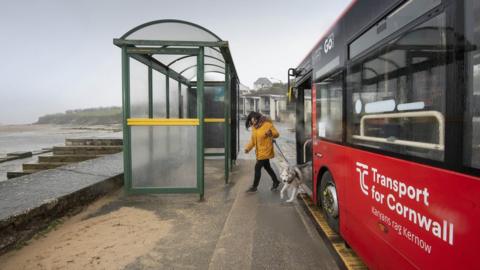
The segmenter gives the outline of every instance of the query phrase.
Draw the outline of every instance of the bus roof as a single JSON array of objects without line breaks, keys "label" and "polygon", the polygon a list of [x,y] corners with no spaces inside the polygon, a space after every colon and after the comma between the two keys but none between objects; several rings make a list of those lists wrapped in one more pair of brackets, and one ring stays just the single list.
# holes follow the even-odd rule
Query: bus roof
[{"label": "bus roof", "polygon": [[303,63],[312,53],[319,45],[321,42],[328,34],[333,28],[357,2],[357,0],[352,0],[349,4],[340,14],[330,26],[318,40],[316,43],[305,56],[302,60],[297,66],[298,67],[300,67]]}]

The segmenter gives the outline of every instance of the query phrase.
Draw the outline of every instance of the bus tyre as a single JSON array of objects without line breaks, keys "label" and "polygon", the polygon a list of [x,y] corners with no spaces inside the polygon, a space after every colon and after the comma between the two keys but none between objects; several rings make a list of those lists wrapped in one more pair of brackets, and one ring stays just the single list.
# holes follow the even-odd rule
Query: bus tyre
[{"label": "bus tyre", "polygon": [[327,222],[331,228],[333,230],[337,233],[339,233],[339,213],[338,198],[335,184],[331,175],[328,171],[323,174],[321,179],[319,196],[323,211],[325,215]]}]

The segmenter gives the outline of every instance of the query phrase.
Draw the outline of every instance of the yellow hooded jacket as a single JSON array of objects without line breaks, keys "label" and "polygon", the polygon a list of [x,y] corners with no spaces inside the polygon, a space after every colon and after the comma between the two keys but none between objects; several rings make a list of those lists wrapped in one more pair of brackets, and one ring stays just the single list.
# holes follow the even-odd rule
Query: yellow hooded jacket
[{"label": "yellow hooded jacket", "polygon": [[[248,144],[246,145],[245,149],[248,153],[254,146],[256,149],[256,160],[263,160],[270,159],[274,157],[273,143],[273,139],[279,137],[279,133],[273,125],[272,121],[268,119],[262,123],[260,127],[256,128],[252,126],[251,138]],[[273,136],[268,136],[267,133],[270,129]]]}]

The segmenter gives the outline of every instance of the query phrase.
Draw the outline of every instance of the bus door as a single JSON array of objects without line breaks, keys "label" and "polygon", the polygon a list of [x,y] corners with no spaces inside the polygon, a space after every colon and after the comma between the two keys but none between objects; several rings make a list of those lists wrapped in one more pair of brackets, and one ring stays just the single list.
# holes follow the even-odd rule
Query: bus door
[{"label": "bus door", "polygon": [[[311,142],[312,126],[312,101],[311,80],[309,79],[302,84],[296,88],[295,95],[295,112],[296,151],[297,155],[296,158],[297,164],[303,164],[307,162],[312,161],[312,146]],[[312,181],[307,181],[306,185],[312,190]]]}]

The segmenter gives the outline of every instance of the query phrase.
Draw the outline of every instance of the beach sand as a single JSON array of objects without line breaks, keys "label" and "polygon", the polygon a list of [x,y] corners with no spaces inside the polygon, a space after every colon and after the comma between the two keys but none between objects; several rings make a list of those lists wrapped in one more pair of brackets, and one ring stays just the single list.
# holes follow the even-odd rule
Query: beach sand
[{"label": "beach sand", "polygon": [[121,269],[142,255],[148,253],[161,238],[168,234],[172,226],[170,221],[161,219],[153,212],[132,207],[122,207],[114,211],[103,214],[99,212],[101,208],[119,196],[119,191],[117,193],[98,200],[79,214],[70,218],[65,218],[59,225],[47,232],[40,233],[23,247],[18,250],[12,251],[0,257],[0,269],[7,270],[32,269]]}]

